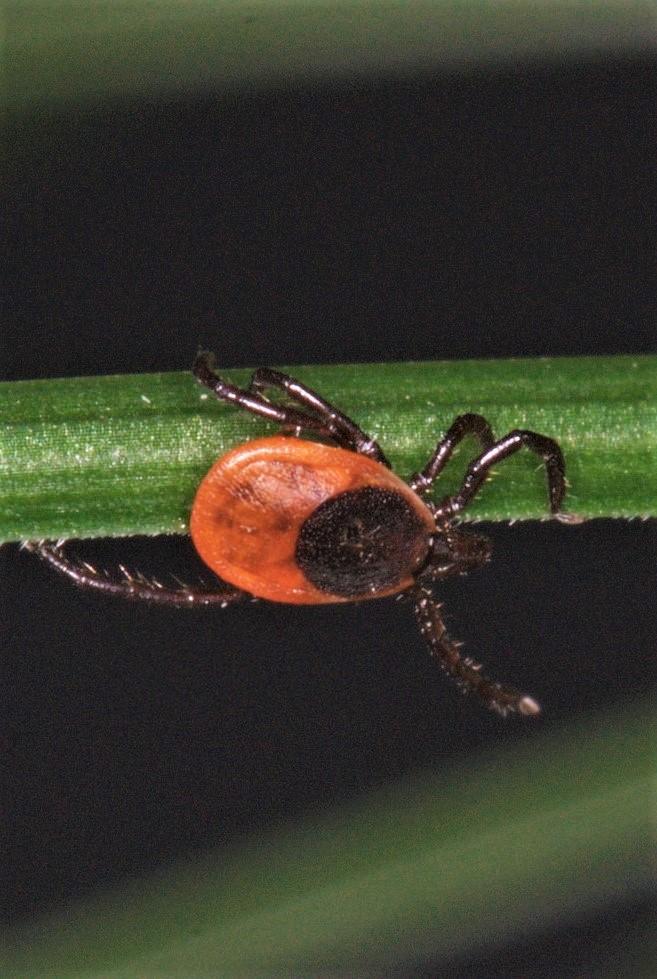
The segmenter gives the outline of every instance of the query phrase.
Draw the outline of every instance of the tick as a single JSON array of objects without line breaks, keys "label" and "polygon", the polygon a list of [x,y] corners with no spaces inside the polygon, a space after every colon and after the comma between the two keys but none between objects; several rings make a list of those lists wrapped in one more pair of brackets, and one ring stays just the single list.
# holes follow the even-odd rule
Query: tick
[{"label": "tick", "polygon": [[[566,492],[563,452],[555,440],[529,430],[513,430],[497,441],[486,418],[472,413],[459,415],[436,446],[425,467],[406,483],[393,472],[380,446],[353,421],[311,389],[286,374],[264,367],[255,372],[247,389],[237,387],[216,375],[213,355],[202,352],[194,364],[193,375],[219,399],[279,425],[284,433],[240,444],[218,460],[200,483],[190,514],[190,535],[201,558],[222,582],[215,588],[169,588],[122,569],[123,578],[114,579],[65,555],[62,542],[35,542],[25,545],[78,585],[115,595],[169,605],[188,606],[226,605],[246,596],[299,605],[353,602],[401,594],[411,599],[420,632],[441,668],[466,692],[473,692],[483,704],[503,715],[513,711],[532,716],[541,710],[535,700],[512,687],[489,679],[448,634],[431,587],[442,579],[483,567],[491,557],[490,540],[458,526],[458,518],[483,485],[492,467],[524,447],[539,455],[546,467],[550,513],[558,516]],[[426,497],[457,446],[467,435],[476,437],[482,449],[468,467],[459,490],[436,504]],[[282,391],[285,401],[271,401],[266,394],[273,389]]]}]

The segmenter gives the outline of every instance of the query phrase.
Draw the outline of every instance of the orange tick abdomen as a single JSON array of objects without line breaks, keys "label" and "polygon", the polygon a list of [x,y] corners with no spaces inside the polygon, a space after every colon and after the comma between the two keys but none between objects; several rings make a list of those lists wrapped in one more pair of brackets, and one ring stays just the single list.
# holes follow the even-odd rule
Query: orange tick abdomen
[{"label": "orange tick abdomen", "polygon": [[[395,474],[378,462],[345,449],[285,436],[275,436],[248,442],[233,449],[217,461],[200,484],[190,516],[190,533],[200,557],[220,578],[256,596],[274,601],[301,604],[328,603],[383,596],[401,591],[413,584],[413,575],[426,555],[434,525],[430,512],[417,495]],[[393,516],[400,512],[407,525],[403,540],[391,539],[395,571],[384,581],[372,571],[372,584],[364,585],[368,580],[367,560],[374,567],[377,560],[356,537],[339,542],[343,550],[337,561],[361,562],[351,579],[356,592],[331,590],[332,573],[310,580],[300,560],[309,548],[299,548],[300,533],[315,513],[321,514],[322,506],[335,499],[339,509],[339,499],[360,500],[362,510],[372,499],[379,512]],[[380,527],[365,528],[364,534],[378,532]],[[390,539],[396,528],[383,529]],[[326,532],[320,527],[315,536]]]}]

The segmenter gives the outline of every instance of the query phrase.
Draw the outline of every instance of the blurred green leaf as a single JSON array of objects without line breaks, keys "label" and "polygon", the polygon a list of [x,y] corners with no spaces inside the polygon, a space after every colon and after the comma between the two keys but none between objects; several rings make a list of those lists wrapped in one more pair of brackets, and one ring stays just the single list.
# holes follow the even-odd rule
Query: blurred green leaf
[{"label": "blurred green leaf", "polygon": [[492,944],[531,936],[560,924],[571,925],[612,903],[647,895],[652,885],[651,857],[654,845],[655,705],[644,701],[611,715],[593,714],[556,733],[539,734],[495,757],[470,757],[443,774],[429,774],[363,798],[337,811],[310,818],[295,828],[283,829],[173,868],[10,931],[0,951],[0,973],[3,977],[149,979],[319,975],[379,975],[392,965],[420,958],[472,954]]},{"label": "blurred green leaf", "polygon": [[648,0],[566,0],[561,2],[514,0],[498,3],[481,0],[293,0],[181,0],[92,2],[88,0],[10,0],[5,6],[8,104],[27,110],[44,103],[80,103],[101,99],[182,96],[220,89],[224,91],[251,85],[268,86],[367,75],[405,74],[527,59],[559,59],[654,50],[654,5]]}]

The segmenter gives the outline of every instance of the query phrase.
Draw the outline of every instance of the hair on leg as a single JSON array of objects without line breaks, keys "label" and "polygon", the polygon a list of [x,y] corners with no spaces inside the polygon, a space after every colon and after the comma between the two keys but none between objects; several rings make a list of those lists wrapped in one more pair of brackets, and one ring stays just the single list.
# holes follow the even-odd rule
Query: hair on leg
[{"label": "hair on leg", "polygon": [[35,554],[53,569],[65,576],[81,589],[98,591],[106,595],[155,604],[182,607],[205,607],[211,605],[224,607],[246,597],[246,593],[222,582],[216,589],[182,586],[178,588],[170,588],[155,580],[149,580],[139,573],[130,572],[122,566],[118,566],[123,577],[115,579],[85,562],[70,557],[63,551],[64,542],[41,541],[23,543],[23,548]]},{"label": "hair on leg", "polygon": [[525,715],[535,715],[540,713],[540,707],[535,700],[512,687],[491,680],[481,672],[481,667],[470,658],[461,656],[460,645],[449,637],[440,612],[440,606],[427,589],[417,586],[411,593],[415,601],[414,611],[420,631],[428,646],[431,654],[437,661],[446,674],[451,677],[464,692],[473,693],[486,706],[504,716],[512,711]]}]

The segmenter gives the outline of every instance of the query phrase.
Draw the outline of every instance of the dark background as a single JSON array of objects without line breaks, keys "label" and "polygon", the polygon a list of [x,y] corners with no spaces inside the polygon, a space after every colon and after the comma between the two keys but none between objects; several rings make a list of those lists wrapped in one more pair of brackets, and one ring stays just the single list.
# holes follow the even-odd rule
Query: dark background
[{"label": "dark background", "polygon": [[[3,379],[186,369],[200,344],[216,349],[221,367],[324,362],[654,352],[655,290],[647,272],[654,192],[649,155],[654,113],[654,66],[637,60],[510,70],[164,103],[107,106],[64,114],[48,110],[16,124],[11,152],[8,286],[2,357]],[[525,739],[593,708],[624,704],[654,683],[656,524],[597,521],[574,529],[550,523],[490,528],[497,549],[490,570],[444,586],[449,626],[474,655],[539,699],[546,710],[539,721],[501,720],[454,691],[426,655],[407,607],[391,601],[332,608],[282,608],[266,603],[198,613],[130,606],[79,593],[13,547],[3,553],[2,671],[8,715],[3,725],[4,798],[8,798],[9,879],[2,891],[8,918],[28,915],[218,842],[229,841],[343,800],[422,768],[446,768],[484,746]],[[428,963],[422,975],[576,976],[648,912],[641,900],[477,960]],[[143,567],[187,559],[184,543],[176,541],[95,543],[90,551]]]}]

